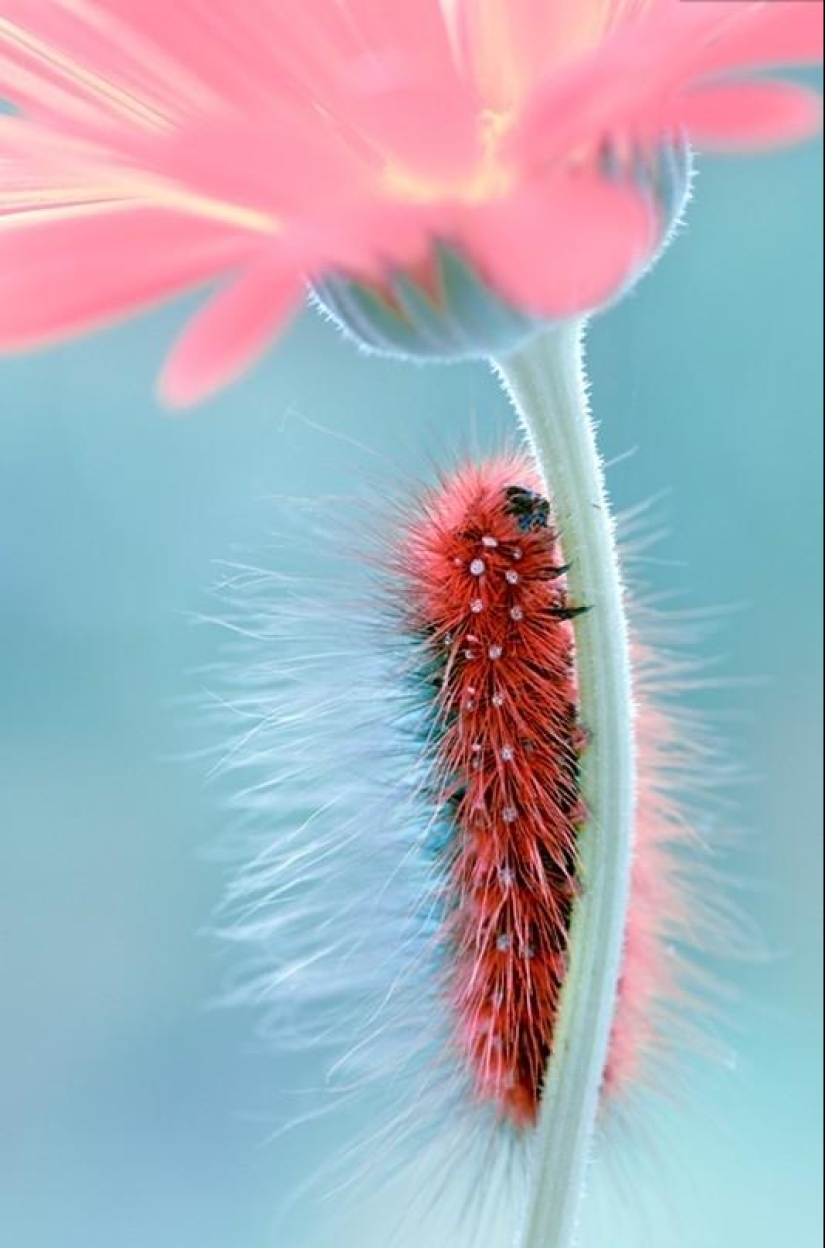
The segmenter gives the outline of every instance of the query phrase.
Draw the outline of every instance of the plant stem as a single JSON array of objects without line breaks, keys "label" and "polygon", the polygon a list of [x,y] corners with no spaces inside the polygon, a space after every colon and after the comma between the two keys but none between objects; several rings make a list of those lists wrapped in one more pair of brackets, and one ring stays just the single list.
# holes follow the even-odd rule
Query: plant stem
[{"label": "plant stem", "polygon": [[543,1094],[531,1197],[519,1239],[520,1248],[570,1248],[576,1232],[607,1057],[623,949],[633,838],[635,785],[633,711],[628,633],[615,533],[589,408],[583,361],[583,326],[577,323],[554,329],[496,365],[520,419],[553,503],[555,521],[569,571],[570,602],[592,608],[575,621],[581,721],[591,737],[582,762],[582,792],[590,817],[580,841],[581,894],[574,909],[570,941],[570,962]]}]

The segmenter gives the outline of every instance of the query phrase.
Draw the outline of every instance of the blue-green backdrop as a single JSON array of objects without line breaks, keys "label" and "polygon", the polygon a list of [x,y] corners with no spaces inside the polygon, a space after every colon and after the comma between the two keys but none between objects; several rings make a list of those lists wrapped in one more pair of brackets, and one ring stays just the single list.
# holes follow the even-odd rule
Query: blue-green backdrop
[{"label": "blue-green backdrop", "polygon": [[[267,1143],[286,1073],[254,1049],[250,1016],[209,1010],[222,974],[211,942],[200,935],[222,890],[223,868],[200,853],[219,839],[224,810],[191,752],[190,724],[176,704],[194,691],[191,669],[215,656],[218,639],[186,621],[215,577],[214,560],[267,547],[272,494],[341,492],[357,456],[329,431],[349,435],[396,461],[425,460],[444,425],[475,423],[487,436],[510,428],[506,404],[485,368],[418,369],[361,357],[315,316],[306,313],[252,376],[188,419],[170,419],[153,404],[153,379],[167,343],[190,309],[185,303],[48,353],[0,362],[0,904],[3,1022],[0,1031],[0,1242],[19,1248],[274,1248],[273,1210],[313,1162],[293,1143]],[[658,589],[678,588],[683,605],[735,604],[705,653],[718,651],[716,707],[724,712],[748,777],[737,818],[747,832],[733,859],[742,905],[758,926],[771,956],[730,971],[740,995],[730,1007],[739,1054],[738,1069],[706,1072],[668,1137],[666,1212],[656,1226],[630,1203],[627,1245],[663,1248],[816,1248],[820,1244],[821,580],[821,155],[816,146],[754,160],[703,162],[688,229],[634,296],[592,327],[590,358],[595,402],[608,458],[637,449],[611,472],[611,489],[620,508],[665,489],[668,532],[649,575]],[[604,1248],[604,1232],[585,1228],[584,1248]]]}]

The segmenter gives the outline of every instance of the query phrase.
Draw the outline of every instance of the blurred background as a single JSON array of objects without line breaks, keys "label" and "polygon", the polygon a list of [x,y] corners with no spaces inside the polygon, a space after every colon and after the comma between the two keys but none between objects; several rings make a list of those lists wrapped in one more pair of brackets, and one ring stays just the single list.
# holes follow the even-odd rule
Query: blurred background
[{"label": "blurred background", "polygon": [[[0,905],[3,1024],[0,1033],[0,1241],[15,1248],[302,1248],[303,1232],[275,1230],[276,1206],[324,1155],[323,1131],[310,1140],[270,1140],[285,1103],[279,1089],[314,1072],[288,1069],[255,1047],[250,1014],[211,1010],[223,977],[214,942],[202,934],[225,887],[225,868],[206,855],[223,834],[223,794],[188,755],[205,743],[179,705],[199,687],[192,670],[215,659],[221,638],[188,622],[216,577],[215,559],[268,553],[273,494],[357,491],[359,453],[334,436],[342,433],[415,472],[439,445],[439,429],[473,421],[487,443],[511,428],[506,403],[483,366],[421,369],[363,358],[308,312],[253,375],[194,416],[172,420],[153,405],[153,380],[166,347],[190,308],[179,304],[81,343],[0,364]],[[611,490],[620,509],[667,489],[660,511],[670,529],[648,574],[656,589],[680,591],[679,606],[735,605],[707,650],[727,688],[707,693],[752,780],[741,790],[738,820],[748,832],[732,862],[743,907],[772,956],[730,971],[737,992],[726,1020],[739,1054],[736,1069],[699,1069],[691,1098],[665,1134],[664,1182],[644,1180],[614,1221],[608,1195],[593,1196],[582,1248],[650,1244],[657,1248],[817,1248],[821,1243],[821,314],[821,154],[811,147],[751,161],[703,162],[689,228],[635,295],[592,327],[589,364],[607,458],[636,450],[611,470]],[[367,1241],[341,1231],[341,1248]]]}]

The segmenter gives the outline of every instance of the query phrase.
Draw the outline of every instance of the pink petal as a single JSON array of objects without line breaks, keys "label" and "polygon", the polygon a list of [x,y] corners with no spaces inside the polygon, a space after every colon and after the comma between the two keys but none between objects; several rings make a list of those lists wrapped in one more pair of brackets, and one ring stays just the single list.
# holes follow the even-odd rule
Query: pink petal
[{"label": "pink petal", "polygon": [[417,268],[431,258],[433,237],[445,237],[455,217],[447,208],[426,206],[420,207],[372,202],[364,205],[350,216],[342,218],[324,237],[313,239],[312,251],[317,260],[314,269],[341,270],[364,280],[380,282],[399,270]]},{"label": "pink petal", "polygon": [[[695,45],[694,74],[707,74],[746,68],[816,63],[823,57],[823,6],[819,0],[763,0],[759,2],[739,3],[739,9],[731,14],[731,0],[702,0],[697,6],[699,20],[694,26],[700,37]],[[675,0],[690,10],[690,0]],[[673,4],[674,0],[659,0],[659,3]]]},{"label": "pink petal", "polygon": [[697,88],[678,102],[675,120],[686,127],[692,139],[700,146],[727,147],[760,146],[801,140],[815,134],[821,125],[822,105],[820,97],[814,92],[792,84],[777,82],[753,82],[749,83],[728,83]]},{"label": "pink petal", "polygon": [[366,174],[331,129],[308,119],[298,111],[273,103],[263,116],[241,117],[224,114],[199,120],[177,130],[172,136],[133,148],[138,164],[185,188],[218,201],[237,205],[281,218],[296,212],[306,215],[323,215],[366,188]]},{"label": "pink petal", "polygon": [[346,0],[345,10],[363,48],[371,47],[380,51],[393,50],[406,55],[421,66],[427,66],[432,77],[449,74],[454,64],[448,26],[441,0],[415,0],[414,4],[381,0]]},{"label": "pink petal", "polygon": [[629,190],[602,182],[588,173],[554,178],[541,186],[529,188],[499,204],[490,205],[467,216],[460,239],[491,282],[518,307],[535,314],[555,318],[569,316],[599,307],[615,295],[648,257],[655,242],[656,224],[644,199]]},{"label": "pink petal", "polygon": [[0,350],[15,350],[49,342],[109,322],[224,272],[244,260],[260,242],[194,218],[155,208],[103,205],[100,210],[63,208],[0,215]]},{"label": "pink petal", "polygon": [[713,72],[817,58],[822,47],[822,5],[814,0],[787,0],[753,3],[736,0],[656,0],[647,16],[621,24],[588,56],[548,76],[534,94],[512,136],[512,154],[534,168],[616,133],[656,139],[672,124],[672,102],[679,94]]},{"label": "pink petal", "polygon": [[[0,28],[0,65],[11,63],[62,87],[96,107],[99,118],[140,127],[161,117],[174,122],[249,95],[266,83],[269,97],[279,94],[277,15],[266,5],[243,5],[230,0],[174,0],[76,0],[70,5],[63,0],[4,0]],[[60,124],[61,116],[48,110],[52,122]]]},{"label": "pink petal", "polygon": [[471,173],[481,156],[481,135],[475,103],[457,82],[443,82],[422,77],[408,82],[388,82],[384,87],[362,88],[358,94],[353,93],[346,105],[346,115],[355,124],[376,154],[385,174],[388,169],[414,183],[456,182]]},{"label": "pink petal", "polygon": [[[112,123],[141,128],[165,117],[177,117],[188,99],[204,87],[187,70],[187,63],[171,54],[171,38],[180,22],[176,12],[184,5],[166,6],[154,0],[143,0],[140,6],[87,0],[70,7],[54,0],[5,0],[0,18],[0,82],[11,98],[35,114],[59,126],[85,119],[88,124]],[[158,40],[150,36],[154,16],[156,30],[163,30],[164,37]]]},{"label": "pink petal", "polygon": [[308,12],[302,0],[299,14],[293,9],[285,22],[293,54],[301,60],[318,59],[319,25],[322,37],[335,34],[311,85],[312,96],[323,100],[334,118],[338,135],[370,155],[376,167],[406,165],[423,177],[458,177],[478,154],[477,100],[457,69],[440,0],[416,0],[415,5],[390,3],[385,0],[349,0],[343,7],[333,0],[321,0],[321,11]]},{"label": "pink petal", "polygon": [[173,350],[160,381],[161,396],[172,407],[183,407],[197,403],[240,376],[261,356],[296,306],[302,294],[301,278],[292,267],[280,265],[269,258],[243,273],[225,292],[219,294],[194,318]]},{"label": "pink petal", "polygon": [[459,55],[475,78],[486,103],[504,108],[519,104],[545,76],[566,63],[589,52],[598,45],[613,25],[647,4],[649,0],[623,0],[619,4],[604,3],[600,0],[457,0],[455,7]]},{"label": "pink petal", "polygon": [[[455,92],[459,81],[439,0],[416,0],[415,5],[388,3],[384,0],[312,0],[279,0],[271,4],[239,5],[236,0],[212,0],[208,6],[190,1],[189,28],[178,54],[213,85],[221,98],[237,106],[241,102],[252,116],[259,107],[265,115],[273,101],[290,99],[293,110],[297,107],[317,122],[320,108],[335,131],[357,144],[360,125],[359,100],[377,90],[388,90],[390,83],[404,90],[423,79],[440,84],[443,91]],[[122,7],[135,0],[117,0]]]}]

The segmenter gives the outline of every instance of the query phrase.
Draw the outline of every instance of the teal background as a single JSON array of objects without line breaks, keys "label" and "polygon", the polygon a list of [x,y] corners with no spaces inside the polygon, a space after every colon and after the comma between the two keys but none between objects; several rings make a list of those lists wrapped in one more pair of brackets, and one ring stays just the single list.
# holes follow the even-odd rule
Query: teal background
[{"label": "teal background", "polygon": [[[215,578],[214,559],[266,551],[275,495],[357,489],[359,462],[377,463],[337,437],[343,434],[388,457],[396,472],[423,466],[450,427],[476,427],[487,441],[511,426],[506,404],[483,366],[420,369],[361,357],[313,314],[304,315],[253,375],[193,416],[173,420],[153,407],[152,383],[166,346],[191,309],[188,301],[79,343],[0,364],[0,803],[3,1026],[0,1032],[0,1243],[28,1248],[293,1248],[273,1231],[277,1202],[313,1165],[321,1145],[267,1142],[282,1104],[277,1088],[306,1075],[255,1049],[251,1016],[208,1009],[223,975],[213,942],[201,935],[222,892],[224,867],[204,854],[222,835],[222,797],[190,754],[205,743],[179,704],[199,687],[192,670],[215,657],[220,639],[188,622]],[[821,910],[821,156],[814,146],[753,161],[703,162],[689,228],[635,295],[592,328],[590,355],[594,397],[608,459],[638,448],[609,474],[619,508],[666,489],[667,533],[649,575],[656,588],[680,590],[680,605],[734,605],[705,649],[723,686],[704,695],[725,719],[748,777],[737,818],[748,833],[732,858],[741,904],[771,954],[729,971],[738,991],[727,1013],[739,1056],[736,1070],[704,1070],[664,1135],[661,1181],[646,1170],[618,1220],[609,1195],[593,1195],[582,1245],[670,1248],[816,1248],[822,1241],[820,1202]]]}]

